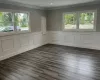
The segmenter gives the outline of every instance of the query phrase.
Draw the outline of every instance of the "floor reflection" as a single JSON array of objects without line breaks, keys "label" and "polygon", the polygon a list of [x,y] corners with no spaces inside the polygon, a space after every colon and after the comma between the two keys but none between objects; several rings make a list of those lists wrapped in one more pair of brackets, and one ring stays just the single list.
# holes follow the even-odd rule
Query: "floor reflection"
[{"label": "floor reflection", "polygon": [[93,68],[94,64],[92,59],[88,59],[86,55],[86,57],[84,56],[85,57],[80,57],[74,54],[69,53],[69,55],[64,56],[64,62],[63,62],[66,66],[66,70],[77,73],[78,74],[85,75],[86,76],[90,76],[90,77],[94,75],[94,66]]}]

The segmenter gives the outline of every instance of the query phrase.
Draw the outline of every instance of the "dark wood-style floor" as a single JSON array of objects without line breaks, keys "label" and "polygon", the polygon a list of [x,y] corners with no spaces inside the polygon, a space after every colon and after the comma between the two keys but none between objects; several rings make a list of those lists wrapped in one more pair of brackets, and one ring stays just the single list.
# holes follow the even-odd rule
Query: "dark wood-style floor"
[{"label": "dark wood-style floor", "polygon": [[100,80],[100,51],[94,50],[83,49],[77,48],[68,47],[56,45],[48,44],[49,45],[45,45],[36,49],[31,50],[21,54],[8,59],[4,60],[0,62],[0,80]]}]

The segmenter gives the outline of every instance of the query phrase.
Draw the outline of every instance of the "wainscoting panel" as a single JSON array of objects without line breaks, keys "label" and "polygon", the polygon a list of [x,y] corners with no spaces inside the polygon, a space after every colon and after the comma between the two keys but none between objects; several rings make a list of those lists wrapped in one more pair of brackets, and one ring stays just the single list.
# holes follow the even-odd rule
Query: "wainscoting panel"
[{"label": "wainscoting panel", "polygon": [[100,32],[69,32],[55,31],[50,31],[48,32],[49,38],[47,39],[51,39],[49,41],[49,43],[62,45],[71,46],[80,47],[85,48],[96,49],[100,50]]},{"label": "wainscoting panel", "polygon": [[40,46],[44,44],[47,44],[48,43],[47,38],[48,35],[46,34],[42,34],[42,32],[39,33],[35,32],[34,34],[33,32],[34,38],[34,40],[33,41],[35,46]]},{"label": "wainscoting panel", "polygon": [[27,51],[38,47],[48,43],[63,45],[68,46],[72,46],[85,48],[96,49],[100,50],[100,32],[70,32],[54,31],[49,31],[45,34],[44,34],[41,32],[28,33],[22,34],[18,34],[10,36],[0,37],[0,60],[2,60],[10,57],[21,53]]},{"label": "wainscoting panel", "polygon": [[23,34],[25,33],[21,34],[18,34],[10,36],[0,37],[0,60],[2,60],[13,56],[21,53],[32,49],[36,48],[45,44],[47,44],[47,40],[46,39],[48,38],[44,38],[48,35],[45,35],[40,32],[36,32],[34,33],[27,33]]},{"label": "wainscoting panel", "polygon": [[0,55],[4,55],[2,53],[1,41],[0,39]]},{"label": "wainscoting panel", "polygon": [[12,53],[14,50],[14,36],[5,36],[7,37],[2,37],[1,39],[1,43],[2,51],[3,55],[5,55],[9,53]]},{"label": "wainscoting panel", "polygon": [[34,43],[32,43],[36,46],[40,46],[42,43],[42,34],[35,33],[33,34],[34,36],[34,40],[33,38]]},{"label": "wainscoting panel", "polygon": [[31,35],[27,34],[21,34],[20,37],[21,47],[24,47],[29,45],[29,36]]},{"label": "wainscoting panel", "polygon": [[5,39],[7,40],[2,40],[2,45],[3,53],[5,51],[12,50],[14,47],[14,40],[12,39]]},{"label": "wainscoting panel", "polygon": [[15,50],[19,50],[21,48],[21,44],[20,37],[19,35],[14,35],[14,46]]}]

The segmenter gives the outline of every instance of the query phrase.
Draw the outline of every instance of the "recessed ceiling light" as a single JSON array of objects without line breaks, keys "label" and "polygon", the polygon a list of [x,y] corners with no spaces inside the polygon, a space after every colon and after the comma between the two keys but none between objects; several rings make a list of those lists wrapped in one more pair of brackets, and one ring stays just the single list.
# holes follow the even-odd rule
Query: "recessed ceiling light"
[{"label": "recessed ceiling light", "polygon": [[53,3],[50,3],[51,6]]}]

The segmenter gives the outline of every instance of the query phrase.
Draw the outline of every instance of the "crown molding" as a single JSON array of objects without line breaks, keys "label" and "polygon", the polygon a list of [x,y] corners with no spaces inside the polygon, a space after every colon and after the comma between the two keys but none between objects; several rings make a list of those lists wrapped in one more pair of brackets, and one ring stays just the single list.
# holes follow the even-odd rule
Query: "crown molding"
[{"label": "crown molding", "polygon": [[0,3],[6,4],[10,5],[9,4],[11,5],[23,7],[34,9],[46,10],[45,9],[44,7],[40,7],[35,5],[24,4],[19,2],[16,2],[8,0],[0,0]]},{"label": "crown molding", "polygon": [[100,1],[98,0],[91,2],[78,4],[68,5],[61,6],[53,7],[42,7],[34,5],[25,4],[18,2],[16,2],[8,0],[0,0],[0,3],[6,4],[10,5],[23,7],[33,9],[31,10],[36,9],[45,10],[49,10],[62,9],[67,8],[80,7],[88,6],[95,5],[100,5]]},{"label": "crown molding", "polygon": [[96,1],[85,3],[76,4],[72,5],[66,5],[68,6],[64,5],[66,6],[61,6],[57,7],[59,6],[55,7],[49,7],[44,9],[49,10],[61,9],[68,8],[81,7],[89,6],[94,5],[100,5],[100,1],[98,0]]}]

